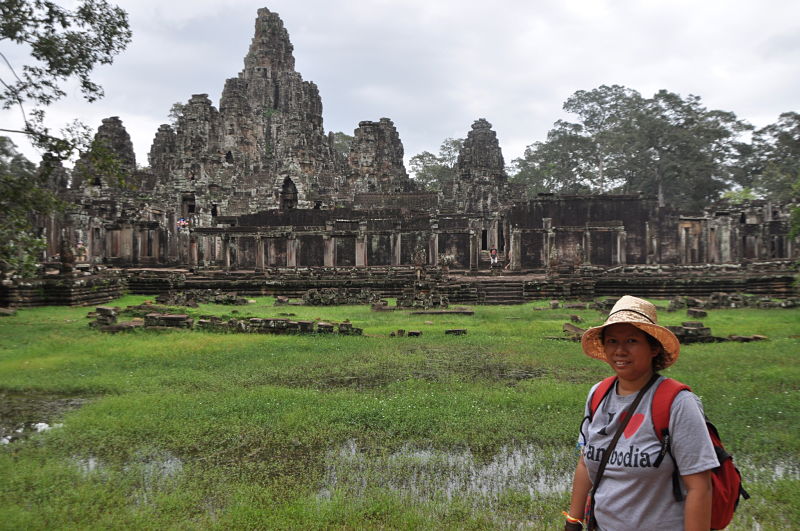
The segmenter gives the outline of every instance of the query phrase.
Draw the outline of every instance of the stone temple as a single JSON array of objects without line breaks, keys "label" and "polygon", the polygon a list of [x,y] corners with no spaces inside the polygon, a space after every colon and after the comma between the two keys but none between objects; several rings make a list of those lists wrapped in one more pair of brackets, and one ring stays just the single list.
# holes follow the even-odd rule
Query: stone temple
[{"label": "stone temple", "polygon": [[[73,206],[66,216],[41,221],[51,258],[71,246],[78,262],[97,268],[123,268],[134,292],[144,276],[165,278],[177,268],[220,287],[232,278],[247,279],[247,292],[279,293],[312,285],[333,285],[344,275],[359,285],[371,285],[386,295],[398,294],[403,282],[390,280],[416,270],[439,270],[442,262],[465,278],[490,274],[523,283],[524,298],[553,293],[552,279],[560,278],[560,292],[587,295],[618,292],[638,277],[642,294],[679,292],[687,277],[698,276],[697,293],[733,287],[759,292],[753,278],[769,277],[762,292],[791,292],[792,261],[800,256],[796,242],[789,238],[789,207],[758,200],[736,208],[713,207],[702,213],[680,213],[645,194],[579,196],[546,194],[530,197],[508,181],[502,152],[491,124],[481,117],[473,122],[458,156],[455,179],[438,192],[422,191],[404,168],[402,140],[390,118],[359,122],[348,154],[334,148],[334,135],[324,131],[320,90],[296,71],[290,37],[279,16],[265,8],[258,10],[255,32],[239,76],[225,81],[218,107],[204,94],[191,95],[175,125],[161,125],[154,137],[145,168],[138,168],[129,135],[118,117],[104,119],[96,134],[96,141],[115,157],[111,166],[86,157],[77,162],[69,180],[56,170],[52,181],[60,196]],[[489,250],[498,249],[499,263],[491,268]],[[699,277],[726,278],[725,282],[705,284]],[[531,275],[544,279],[534,286]]]}]

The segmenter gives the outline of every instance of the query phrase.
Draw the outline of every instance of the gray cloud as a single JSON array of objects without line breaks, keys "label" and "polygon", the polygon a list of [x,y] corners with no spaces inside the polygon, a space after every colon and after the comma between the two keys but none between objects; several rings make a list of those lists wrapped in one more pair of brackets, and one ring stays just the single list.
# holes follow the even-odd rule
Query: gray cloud
[{"label": "gray cloud", "polygon": [[[568,0],[478,2],[474,0],[275,0],[265,6],[281,15],[294,45],[297,68],[305,80],[316,82],[322,97],[326,130],[352,132],[360,120],[393,119],[404,143],[407,158],[423,150],[436,151],[443,138],[465,136],[475,118],[485,117],[495,126],[507,162],[521,155],[525,146],[544,138],[555,120],[568,117],[560,107],[573,92],[606,84],[623,84],[648,96],[663,88],[685,95],[697,93],[708,107],[729,110],[760,127],[776,120],[781,112],[800,109],[800,73],[798,69],[800,4],[792,0],[768,0],[757,3],[744,0],[674,1],[665,2]],[[80,117],[95,128],[104,116],[119,115],[133,137],[138,162],[144,165],[152,137],[174,102],[187,100],[194,93],[208,93],[216,105],[225,80],[238,74],[251,39],[258,4],[246,1],[192,0],[120,2],[130,13],[134,42],[112,66],[98,69],[97,78],[105,86],[107,98],[90,106],[73,98],[52,109],[53,121]],[[0,119],[14,119],[7,112]]]}]

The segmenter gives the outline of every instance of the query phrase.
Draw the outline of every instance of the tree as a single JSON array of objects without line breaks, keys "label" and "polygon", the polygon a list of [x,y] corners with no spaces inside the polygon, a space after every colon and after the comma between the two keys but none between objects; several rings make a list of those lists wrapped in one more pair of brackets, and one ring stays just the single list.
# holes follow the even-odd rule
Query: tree
[{"label": "tree", "polygon": [[586,184],[602,193],[626,181],[618,165],[625,163],[621,159],[624,143],[628,140],[626,132],[630,130],[635,112],[643,107],[644,100],[637,91],[618,85],[603,85],[591,91],[578,91],[564,103],[563,109],[579,116],[580,124],[572,124],[561,122],[556,123],[557,128],[567,126],[584,139],[583,157],[586,168],[582,178]]},{"label": "tree", "polygon": [[591,172],[590,167],[595,146],[592,140],[577,133],[575,124],[559,121],[554,129],[549,132],[547,141],[534,143],[526,148],[523,157],[515,159],[512,163],[512,171],[511,182],[524,185],[529,196],[534,196],[539,193],[587,193],[592,190],[589,185]]},{"label": "tree", "polygon": [[522,158],[515,161],[518,172],[512,179],[529,185],[529,189],[545,188],[555,192],[588,191],[598,193],[611,192],[630,193],[644,192],[658,197],[661,204],[670,204],[682,209],[698,210],[727,190],[737,177],[737,163],[745,150],[739,136],[751,127],[729,112],[705,109],[698,96],[684,97],[664,90],[647,99],[630,89],[616,85],[600,87],[591,91],[578,91],[564,103],[564,109],[577,114],[581,120],[577,122],[557,121],[546,141],[529,146]]},{"label": "tree", "polygon": [[181,102],[177,102],[172,105],[168,114],[169,121],[171,126],[176,127],[180,118],[184,115],[187,105]]},{"label": "tree", "polygon": [[752,184],[758,193],[767,198],[780,201],[786,201],[797,197],[800,186],[800,114],[795,112],[787,112],[780,115],[779,120],[775,123],[756,131],[753,136],[753,167]]},{"label": "tree", "polygon": [[[72,79],[78,80],[83,98],[91,102],[103,97],[103,88],[91,80],[92,70],[98,65],[112,63],[114,56],[124,50],[131,38],[127,15],[121,8],[111,5],[105,0],[82,0],[74,10],[70,11],[49,0],[5,0],[0,5],[0,42],[5,41],[29,48],[31,61],[17,69],[4,53],[0,54],[14,78],[1,79],[0,101],[5,109],[19,107],[25,125],[22,130],[0,129],[2,131],[27,135],[37,147],[65,159],[81,146],[81,135],[75,136],[68,129],[57,137],[44,125],[45,107],[64,97],[66,93],[62,85]],[[34,107],[26,109],[29,104]]]},{"label": "tree", "polygon": [[410,161],[411,170],[414,175],[414,180],[430,191],[440,191],[449,182],[455,178],[455,168],[459,153],[463,147],[464,139],[447,138],[441,144],[438,155],[425,151],[412,157]]},{"label": "tree", "polygon": [[742,188],[735,190],[731,190],[724,192],[721,196],[722,199],[727,201],[732,204],[737,205],[757,199],[757,197],[751,188]]},{"label": "tree", "polygon": [[55,197],[45,186],[46,173],[37,170],[36,166],[17,151],[13,142],[7,137],[0,137],[0,210],[3,214],[3,220],[0,224],[0,273],[5,276],[13,272],[21,276],[30,276],[36,272],[37,259],[44,247],[44,240],[33,228],[32,217],[53,211],[57,204]]},{"label": "tree", "polygon": [[333,146],[334,150],[345,157],[348,157],[354,138],[353,136],[345,134],[344,132],[333,132]]},{"label": "tree", "polygon": [[603,85],[590,91],[577,91],[563,105],[563,110],[576,114],[580,119],[578,123],[558,120],[545,141],[529,145],[522,157],[513,161],[517,172],[511,180],[526,185],[530,193],[541,192],[571,193],[606,192],[623,185],[625,181],[624,159],[625,143],[630,140],[625,133],[629,130],[635,112],[642,107],[644,100],[638,92],[619,85]]},{"label": "tree", "polygon": [[[76,121],[55,135],[44,125],[45,108],[66,95],[63,84],[77,79],[84,99],[91,102],[103,96],[102,87],[92,81],[91,74],[95,66],[111,63],[115,55],[124,50],[131,38],[127,15],[123,10],[103,0],[82,0],[71,12],[48,0],[5,0],[0,3],[0,40],[4,45],[27,47],[30,59],[26,65],[14,65],[1,50],[0,55],[12,77],[0,78],[0,99],[3,109],[19,108],[25,126],[20,130],[0,128],[4,132],[26,135],[34,145],[43,150],[49,162],[67,159],[77,150],[89,148],[88,128]],[[54,211],[58,204],[56,197],[44,186],[48,178],[46,170],[55,164],[42,164],[43,171],[34,172],[33,165],[18,153],[10,139],[3,137],[0,170],[3,217],[0,221],[0,268],[3,273],[32,274],[43,243],[33,224],[33,217]]]}]

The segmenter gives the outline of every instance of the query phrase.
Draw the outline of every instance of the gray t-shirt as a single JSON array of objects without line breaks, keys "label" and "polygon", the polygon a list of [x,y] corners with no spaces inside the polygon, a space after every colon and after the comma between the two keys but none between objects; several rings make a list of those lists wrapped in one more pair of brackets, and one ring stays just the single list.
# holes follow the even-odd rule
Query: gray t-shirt
[{"label": "gray t-shirt", "polygon": [[[673,461],[667,454],[658,468],[653,466],[662,446],[655,433],[651,418],[652,399],[659,380],[647,392],[638,406],[608,461],[595,500],[595,515],[600,529],[617,531],[634,530],[682,530],[684,526],[684,503],[675,500],[672,488]],[[671,447],[681,475],[695,474],[719,466],[705,423],[702,405],[698,397],[689,391],[678,393],[670,412],[669,430],[672,437]],[[584,422],[582,432],[586,439],[582,452],[591,480],[595,478],[602,457],[617,429],[620,415],[634,401],[636,394],[621,396],[613,389],[601,403],[592,422]],[[586,412],[588,416],[589,403],[587,399]]]}]

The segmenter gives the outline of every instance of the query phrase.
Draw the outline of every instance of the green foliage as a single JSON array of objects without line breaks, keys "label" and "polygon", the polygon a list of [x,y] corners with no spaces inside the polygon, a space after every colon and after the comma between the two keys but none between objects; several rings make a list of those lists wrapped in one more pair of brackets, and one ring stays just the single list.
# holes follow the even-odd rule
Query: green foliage
[{"label": "green foliage", "polygon": [[[305,336],[138,331],[124,335],[106,335],[87,327],[86,308],[34,308],[0,320],[0,391],[44,392],[88,398],[90,402],[64,416],[44,420],[64,426],[0,448],[0,509],[7,527],[38,529],[69,528],[275,528],[552,529],[562,522],[577,430],[587,389],[610,371],[608,367],[583,355],[577,343],[547,339],[558,335],[569,314],[540,302],[511,307],[475,307],[475,315],[412,315],[408,312],[371,312],[368,307],[289,307],[294,319],[349,320],[366,331],[365,337]],[[741,505],[731,529],[788,528],[800,507],[796,473],[800,452],[798,382],[796,325],[800,309],[712,310],[704,321],[716,336],[763,333],[771,338],[766,342],[683,345],[679,362],[665,373],[694,387],[737,460],[753,498]],[[271,298],[258,298],[256,304],[237,308],[237,317],[279,317],[288,307],[274,306]],[[230,315],[229,306],[205,305],[188,311],[193,315]],[[522,461],[530,464],[505,485],[498,474]],[[570,310],[592,326],[603,321],[594,310]],[[685,311],[661,314],[663,324],[678,324],[688,319]],[[399,329],[424,331],[421,337],[389,337],[389,332]],[[112,304],[123,306],[143,303],[144,296],[128,296]],[[468,328],[467,336],[445,336],[445,328]],[[475,482],[498,490],[490,494],[466,487]],[[537,486],[553,480],[553,491]]]},{"label": "green foliage", "polygon": [[753,136],[753,147],[750,163],[752,167],[752,186],[763,196],[772,200],[785,201],[791,200],[800,196],[800,113],[792,112],[787,112],[780,115],[778,122],[767,126],[755,132]]},{"label": "green foliage", "polygon": [[751,188],[743,188],[735,190],[731,190],[724,192],[721,196],[722,199],[727,201],[733,204],[741,204],[758,198]]},{"label": "green foliage", "polygon": [[732,113],[706,109],[697,96],[684,97],[664,90],[660,91],[651,98],[644,98],[636,91],[618,85],[608,86],[604,85],[590,91],[578,91],[565,102],[563,109],[579,116],[579,122],[557,121],[545,142],[537,142],[528,147],[522,157],[514,161],[516,172],[512,180],[526,185],[529,192],[592,193],[636,193],[641,191],[682,209],[697,210],[724,191],[735,176],[743,148],[738,136],[750,128]]},{"label": "green foliage", "polygon": [[171,107],[168,116],[170,123],[173,127],[176,127],[180,119],[184,115],[187,105],[180,102],[175,102]]},{"label": "green foliage", "polygon": [[96,137],[90,144],[87,150],[75,166],[72,176],[78,181],[95,185],[103,185],[121,188],[132,187],[129,180],[131,173],[130,169],[126,167],[114,151],[102,137]]},{"label": "green foliage", "polygon": [[412,157],[410,161],[411,170],[414,175],[414,180],[419,183],[426,189],[432,191],[439,191],[456,177],[456,166],[459,154],[465,139],[446,138],[441,144],[438,155],[425,151]]},{"label": "green foliage", "polygon": [[349,155],[352,144],[354,137],[343,132],[333,132],[333,147],[335,151],[345,157]]},{"label": "green foliage", "polygon": [[789,238],[795,238],[800,236],[800,206],[796,206],[791,210],[790,227],[790,231]]},{"label": "green foliage", "polygon": [[[46,107],[67,95],[62,85],[74,79],[78,81],[84,98],[91,102],[103,96],[102,87],[92,81],[90,75],[95,66],[112,63],[114,56],[126,47],[131,38],[126,12],[102,0],[83,0],[72,10],[68,10],[49,0],[11,0],[0,3],[0,41],[23,47],[29,52],[28,64],[13,65],[5,55],[0,53],[13,78],[1,79],[0,103],[4,109],[18,107],[25,125],[22,130],[0,129],[6,132],[23,134],[47,154],[48,160],[69,158],[77,149],[86,149],[89,145],[88,127],[76,121],[54,135],[44,124]],[[34,273],[37,256],[42,251],[42,241],[32,223],[34,216],[51,212],[56,203],[52,193],[45,188],[46,172],[34,176],[31,163],[23,164],[9,139],[2,138],[2,204],[5,210],[0,228],[0,271],[28,275]]]},{"label": "green foliage", "polygon": [[16,147],[8,137],[0,137],[0,211],[4,214],[0,218],[0,277],[13,273],[23,277],[35,275],[39,256],[44,248],[43,238],[34,231],[32,221],[33,217],[46,215],[56,209],[58,202],[52,192],[45,187],[47,172],[37,170],[34,164],[16,151]]},{"label": "green foliage", "polygon": [[[90,74],[97,65],[112,63],[114,56],[124,50],[131,38],[126,12],[104,0],[83,0],[71,11],[50,0],[11,0],[0,3],[0,40],[27,47],[31,60],[17,69],[3,56],[15,79],[2,79],[3,89],[0,93],[0,101],[5,109],[18,105],[25,121],[25,129],[21,131],[46,152],[57,154],[62,158],[67,158],[78,145],[80,139],[67,135],[53,136],[43,124],[44,108],[67,95],[61,85],[72,79],[78,80],[83,98],[91,102],[103,96],[103,88],[91,80]],[[24,106],[31,102],[35,108],[26,114]]]}]

